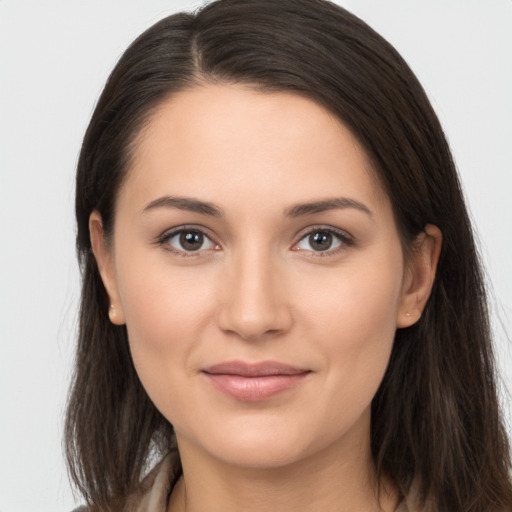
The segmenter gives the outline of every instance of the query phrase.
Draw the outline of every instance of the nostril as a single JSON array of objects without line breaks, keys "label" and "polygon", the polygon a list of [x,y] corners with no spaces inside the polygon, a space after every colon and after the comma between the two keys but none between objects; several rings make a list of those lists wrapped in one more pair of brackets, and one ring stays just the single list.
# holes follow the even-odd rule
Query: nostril
[{"label": "nostril", "polygon": [[284,305],[280,305],[273,303],[268,303],[263,307],[251,307],[246,303],[241,301],[221,307],[218,317],[218,325],[220,329],[226,332],[234,333],[244,340],[249,341],[257,340],[271,336],[275,337],[289,330],[291,323],[291,314]]},{"label": "nostril", "polygon": [[251,248],[246,248],[243,253],[239,253],[237,259],[230,268],[226,268],[227,273],[223,277],[218,298],[218,327],[226,333],[234,333],[244,340],[251,341],[278,335],[288,330],[291,325],[291,315],[287,302],[289,295],[286,291],[282,280],[276,275],[279,270],[274,262],[270,260],[268,254],[257,250],[258,244],[254,244]]}]

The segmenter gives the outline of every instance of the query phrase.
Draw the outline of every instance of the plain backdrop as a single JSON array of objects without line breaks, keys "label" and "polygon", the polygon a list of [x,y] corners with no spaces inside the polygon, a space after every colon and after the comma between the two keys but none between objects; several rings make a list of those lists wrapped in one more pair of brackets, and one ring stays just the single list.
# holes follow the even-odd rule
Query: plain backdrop
[{"label": "plain backdrop", "polygon": [[[44,0],[0,0],[0,471],[0,512],[62,512],[71,510],[74,505],[62,457],[61,428],[74,342],[80,281],[74,253],[73,183],[75,166],[83,133],[106,77],[126,46],[144,29],[171,12],[198,7],[202,1],[170,0]],[[512,353],[509,341],[512,323],[512,171],[512,0],[347,0],[340,3],[356,13],[394,44],[418,75],[432,101],[450,140],[480,240],[480,248],[493,289],[492,304],[500,367],[507,387],[512,388]],[[510,396],[503,399],[510,411]]]}]

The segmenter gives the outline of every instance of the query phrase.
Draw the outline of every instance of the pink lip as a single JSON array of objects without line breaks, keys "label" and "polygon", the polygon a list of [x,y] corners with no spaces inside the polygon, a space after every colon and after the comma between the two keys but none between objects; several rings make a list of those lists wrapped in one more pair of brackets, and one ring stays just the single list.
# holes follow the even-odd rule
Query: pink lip
[{"label": "pink lip", "polygon": [[264,400],[279,394],[298,385],[311,371],[272,361],[266,361],[254,364],[237,361],[231,361],[222,363],[206,368],[202,372],[216,388],[229,396],[241,401],[254,402]]}]

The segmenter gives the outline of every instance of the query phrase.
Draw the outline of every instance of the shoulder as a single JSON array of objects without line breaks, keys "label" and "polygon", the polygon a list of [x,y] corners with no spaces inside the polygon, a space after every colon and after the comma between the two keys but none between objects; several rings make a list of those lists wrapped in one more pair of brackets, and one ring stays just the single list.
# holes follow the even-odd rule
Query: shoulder
[{"label": "shoulder", "polygon": [[[166,512],[168,500],[173,487],[181,473],[181,466],[178,453],[172,452],[164,457],[146,476],[141,482],[136,491],[128,497],[123,508],[124,512]],[[87,512],[87,506],[80,506],[71,512]]]},{"label": "shoulder", "polygon": [[169,498],[173,487],[181,473],[181,466],[178,453],[172,452],[163,458],[148,474],[143,480],[135,493],[129,497],[126,503],[126,512],[166,512]]}]

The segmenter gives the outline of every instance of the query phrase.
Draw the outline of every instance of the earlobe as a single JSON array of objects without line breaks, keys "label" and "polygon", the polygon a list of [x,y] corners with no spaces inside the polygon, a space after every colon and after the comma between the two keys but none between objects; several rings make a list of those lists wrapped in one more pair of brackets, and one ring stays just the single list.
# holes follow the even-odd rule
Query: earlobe
[{"label": "earlobe", "polygon": [[89,218],[89,230],[92,250],[97,263],[98,269],[110,301],[109,310],[104,313],[109,316],[112,323],[118,325],[123,325],[125,321],[117,286],[114,268],[112,249],[107,245],[103,230],[102,218],[99,212],[95,210],[91,214]]},{"label": "earlobe", "polygon": [[435,277],[442,244],[442,233],[438,227],[427,223],[424,229],[418,236],[413,245],[411,254],[407,265],[402,294],[397,317],[397,328],[409,327],[419,320],[431,292]]}]

